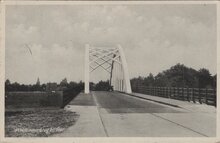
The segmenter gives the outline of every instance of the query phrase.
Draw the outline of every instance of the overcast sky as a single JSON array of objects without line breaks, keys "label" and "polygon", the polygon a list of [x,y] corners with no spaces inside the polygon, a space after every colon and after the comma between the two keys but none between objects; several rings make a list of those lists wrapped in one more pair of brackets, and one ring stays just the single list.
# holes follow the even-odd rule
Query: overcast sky
[{"label": "overcast sky", "polygon": [[[46,6],[41,5],[37,6],[6,6],[6,78],[9,78],[12,82],[27,83],[36,83],[38,76],[41,82],[59,82],[65,77],[70,81],[76,81],[83,80],[84,74],[84,45],[88,43],[95,46],[112,46],[120,44],[124,50],[128,65],[130,77],[142,76],[146,76],[150,73],[156,74],[171,67],[177,63],[181,63],[196,69],[205,68],[209,69],[212,74],[216,74],[217,63],[216,48],[216,5],[96,5]],[[95,81],[109,77],[104,70],[100,70],[91,74],[91,80]],[[30,47],[32,54],[25,45]]]}]

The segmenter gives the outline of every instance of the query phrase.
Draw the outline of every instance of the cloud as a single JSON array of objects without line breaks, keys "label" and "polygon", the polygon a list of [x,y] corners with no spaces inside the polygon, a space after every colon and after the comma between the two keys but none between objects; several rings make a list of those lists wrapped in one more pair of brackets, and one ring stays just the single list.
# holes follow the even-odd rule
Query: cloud
[{"label": "cloud", "polygon": [[[178,62],[183,63],[194,68],[198,69],[202,67],[208,68],[214,75],[216,72],[216,19],[214,5],[151,5],[82,5],[60,6],[7,6],[6,11],[6,77],[13,81],[17,81],[25,83],[34,83],[39,75],[42,82],[55,81],[59,81],[65,77],[70,80],[74,80],[78,81],[83,79],[84,59],[84,47],[86,43],[96,46],[113,46],[120,43],[124,49],[128,64],[131,77],[142,75],[146,75],[151,72],[155,74],[172,66]],[[97,81],[104,78],[110,77],[100,70],[92,74],[92,80]],[[31,57],[24,45],[26,44],[30,45],[33,54]]]}]

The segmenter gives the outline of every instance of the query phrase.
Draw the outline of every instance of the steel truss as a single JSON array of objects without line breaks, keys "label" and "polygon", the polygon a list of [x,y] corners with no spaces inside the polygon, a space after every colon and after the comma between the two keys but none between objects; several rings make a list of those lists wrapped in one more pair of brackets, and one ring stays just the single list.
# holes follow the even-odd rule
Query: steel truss
[{"label": "steel truss", "polygon": [[85,53],[85,93],[89,93],[89,81],[90,73],[94,71],[99,68],[103,69],[110,74],[110,85],[112,85],[114,90],[130,93],[131,93],[130,78],[129,80],[128,68],[123,49],[119,44],[115,47],[110,48],[104,47],[93,47],[87,44],[86,46]]}]

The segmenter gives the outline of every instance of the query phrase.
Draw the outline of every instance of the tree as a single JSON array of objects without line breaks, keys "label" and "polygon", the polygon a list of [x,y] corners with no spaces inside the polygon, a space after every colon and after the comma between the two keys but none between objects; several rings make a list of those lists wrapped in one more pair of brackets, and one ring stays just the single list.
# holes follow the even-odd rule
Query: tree
[{"label": "tree", "polygon": [[[64,91],[64,93],[66,93],[70,94],[75,95],[82,91],[84,88],[84,84],[81,80],[79,83],[71,81],[72,82],[67,83],[65,88],[60,89]],[[65,81],[67,80],[63,80]],[[65,83],[67,82],[63,82]]]},{"label": "tree", "polygon": [[152,73],[150,73],[147,77],[143,79],[143,84],[147,86],[153,86],[154,84],[154,77]]},{"label": "tree", "polygon": [[212,78],[212,87],[215,88],[216,88],[217,80],[216,82],[217,78],[217,74],[215,74]]},{"label": "tree", "polygon": [[140,76],[138,78],[134,78],[130,80],[131,84],[131,87],[133,91],[137,91],[139,86],[142,85],[144,85],[144,78]]},{"label": "tree", "polygon": [[95,86],[95,90],[100,91],[108,91],[112,88],[111,87],[109,83],[109,80],[105,81],[102,81],[102,80],[98,82]]},{"label": "tree", "polygon": [[6,79],[5,84],[5,90],[6,92],[11,90],[11,84],[9,79]]},{"label": "tree", "polygon": [[46,84],[42,84],[41,87],[41,91],[45,91],[46,89]]},{"label": "tree", "polygon": [[92,91],[96,90],[95,89],[96,84],[92,82],[89,83],[90,89]]},{"label": "tree", "polygon": [[180,87],[198,87],[198,81],[197,76],[198,72],[195,70],[191,68],[189,68],[182,64],[176,64],[176,65],[171,67],[170,69],[166,70],[161,73],[158,74],[155,78],[155,83],[163,86]]},{"label": "tree", "polygon": [[208,69],[203,68],[199,70],[198,73],[199,87],[202,88],[211,87],[212,83],[212,78],[210,73]]},{"label": "tree", "polygon": [[13,91],[20,91],[20,84],[16,82],[15,82],[11,84],[12,89],[10,90]]},{"label": "tree", "polygon": [[6,79],[5,84],[6,85],[10,85],[11,84],[9,79]]},{"label": "tree", "polygon": [[133,92],[134,91],[139,88],[136,88],[141,85],[148,86],[152,86],[171,87],[189,87],[193,88],[197,87],[204,88],[208,87],[215,88],[216,86],[216,76],[213,76],[213,78],[208,70],[203,68],[198,71],[192,68],[186,67],[185,65],[181,64],[178,63],[170,68],[159,73],[154,77],[151,73],[146,77],[140,77],[131,79],[131,84]]},{"label": "tree", "polygon": [[152,73],[150,73],[147,78],[149,85],[149,86],[153,86],[155,81],[154,77]]},{"label": "tree", "polygon": [[67,78],[65,78],[60,82],[60,86],[63,87],[67,87],[68,85]]},{"label": "tree", "polygon": [[170,85],[169,82],[169,81],[167,77],[167,75],[166,77],[164,73],[159,73],[156,77],[155,75],[155,79],[154,86],[165,87]]}]

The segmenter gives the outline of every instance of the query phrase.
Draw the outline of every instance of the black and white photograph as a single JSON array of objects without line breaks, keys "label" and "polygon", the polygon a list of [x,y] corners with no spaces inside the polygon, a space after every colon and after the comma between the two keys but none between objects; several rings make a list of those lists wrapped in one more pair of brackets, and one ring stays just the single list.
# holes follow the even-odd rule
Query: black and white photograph
[{"label": "black and white photograph", "polygon": [[117,137],[179,137],[183,138],[190,137],[217,138],[217,27],[217,3],[151,3],[107,3],[103,2],[95,3],[90,2],[65,4],[59,3],[55,4],[35,3],[33,4],[6,4],[4,10],[4,55],[4,95],[4,130],[4,138],[24,138],[28,137],[53,138],[71,138],[102,137],[106,138]]}]

